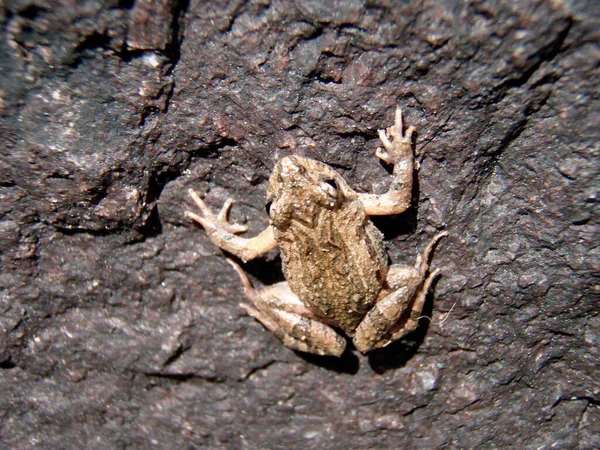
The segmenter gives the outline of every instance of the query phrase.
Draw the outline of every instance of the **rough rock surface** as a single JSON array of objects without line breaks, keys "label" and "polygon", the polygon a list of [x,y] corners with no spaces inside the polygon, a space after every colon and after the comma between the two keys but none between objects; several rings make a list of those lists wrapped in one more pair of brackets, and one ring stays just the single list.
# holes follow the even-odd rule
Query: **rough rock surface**
[{"label": "rough rock surface", "polygon": [[[600,3],[593,1],[445,1],[381,2],[302,0],[215,1],[179,0],[85,1],[5,0],[0,7],[0,265],[0,440],[2,448],[506,448],[600,448],[600,349],[598,217],[600,114]],[[203,231],[182,216],[192,206],[186,190],[193,186],[216,208],[233,196],[233,217],[248,222],[252,236],[268,223],[263,208],[266,181],[276,159],[295,152],[333,164],[357,190],[382,192],[390,177],[376,159],[377,129],[390,124],[396,102],[405,108],[407,120],[418,128],[419,180],[413,210],[401,216],[379,219],[393,262],[411,262],[436,229],[451,232],[434,254],[434,264],[444,272],[427,304],[432,319],[403,341],[365,357],[351,350],[341,359],[312,357],[291,352],[237,306],[244,299],[237,277]],[[245,266],[258,286],[281,279],[276,251]]]}]

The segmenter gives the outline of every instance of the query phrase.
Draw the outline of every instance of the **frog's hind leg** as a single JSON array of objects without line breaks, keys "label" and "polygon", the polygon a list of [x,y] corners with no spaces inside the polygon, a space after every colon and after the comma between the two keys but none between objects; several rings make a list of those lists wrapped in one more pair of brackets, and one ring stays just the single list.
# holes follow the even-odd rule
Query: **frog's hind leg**
[{"label": "frog's hind leg", "polygon": [[[418,271],[418,286],[414,295],[410,313],[405,323],[396,324],[393,330],[390,330],[391,335],[387,342],[383,346],[401,338],[416,329],[418,325],[418,321],[421,316],[426,297],[433,281],[441,273],[438,268],[427,275],[429,268],[431,251],[440,239],[448,235],[446,231],[439,233],[433,237],[424,250],[422,255],[418,255],[415,265],[413,270]],[[398,266],[397,272],[400,276],[400,280],[393,280],[396,286],[402,286],[406,283],[411,284],[410,277],[407,277],[408,273],[404,267]],[[403,277],[410,278],[405,281]],[[393,274],[388,276],[393,279]]]},{"label": "frog's hind leg", "polygon": [[363,353],[378,348],[384,347],[408,334],[417,328],[427,294],[433,281],[441,273],[437,269],[426,275],[429,268],[429,258],[431,251],[439,239],[447,235],[446,231],[436,235],[427,246],[422,255],[418,257],[414,267],[397,265],[390,267],[387,278],[391,291],[377,302],[358,326],[353,341],[357,349]]},{"label": "frog's hind leg", "polygon": [[344,339],[332,328],[324,323],[322,319],[314,315],[298,298],[291,290],[286,282],[277,283],[260,291],[254,289],[243,270],[233,261],[228,259],[228,261],[236,271],[242,283],[246,295],[253,305],[240,304],[249,314],[261,323],[291,349],[315,354],[339,356],[344,352],[346,343]]},{"label": "frog's hind leg", "polygon": [[388,332],[389,337],[381,340],[372,348],[379,348],[384,347],[395,341],[400,339],[416,329],[418,326],[418,320],[420,319],[426,297],[433,281],[440,273],[439,268],[430,273],[427,277],[416,293],[414,299],[410,312],[406,320],[398,320]]}]

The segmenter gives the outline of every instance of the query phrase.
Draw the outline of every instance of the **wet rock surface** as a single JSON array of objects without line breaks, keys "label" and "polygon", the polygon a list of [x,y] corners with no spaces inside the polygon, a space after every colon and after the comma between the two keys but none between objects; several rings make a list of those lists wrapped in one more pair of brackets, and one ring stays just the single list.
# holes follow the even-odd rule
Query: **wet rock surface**
[{"label": "wet rock surface", "polygon": [[[405,4],[323,1],[230,2],[158,1],[60,3],[29,0],[4,2],[1,11],[0,82],[0,395],[1,441],[8,448],[467,448],[479,447],[591,448],[600,446],[600,327],[598,281],[599,21],[597,2],[411,2]],[[452,234],[435,250],[434,261],[443,273],[430,297],[420,328],[406,339],[365,357],[352,350],[339,359],[308,356],[290,351],[237,306],[244,298],[237,277],[203,231],[182,216],[192,205],[186,190],[196,188],[214,209],[233,196],[232,218],[247,222],[252,236],[268,225],[263,205],[267,179],[276,160],[293,152],[332,164],[358,191],[383,192],[390,176],[374,156],[378,129],[390,125],[396,103],[404,108],[407,121],[418,128],[419,181],[412,210],[400,216],[378,219],[393,263],[411,263],[433,233],[444,228]],[[282,279],[276,251],[244,266],[257,286]]]}]

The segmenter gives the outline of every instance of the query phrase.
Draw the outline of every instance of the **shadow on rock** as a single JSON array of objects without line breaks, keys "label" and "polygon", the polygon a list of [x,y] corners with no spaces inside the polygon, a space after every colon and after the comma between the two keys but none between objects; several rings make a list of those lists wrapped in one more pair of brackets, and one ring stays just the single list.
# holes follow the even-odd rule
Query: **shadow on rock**
[{"label": "shadow on rock", "polygon": [[[422,319],[419,324],[416,330],[409,334],[404,338],[392,343],[386,347],[369,352],[368,356],[369,364],[374,371],[381,374],[388,370],[402,367],[416,354],[426,335],[429,329],[430,320]],[[431,317],[433,308],[431,292],[427,297],[424,308],[421,315],[425,317]],[[434,286],[430,289],[434,291]]]},{"label": "shadow on rock", "polygon": [[357,356],[350,351],[351,346],[349,345],[344,353],[340,357],[330,356],[322,356],[300,352],[294,352],[300,357],[309,363],[338,373],[342,373],[354,375],[358,372],[359,366],[359,360]]}]

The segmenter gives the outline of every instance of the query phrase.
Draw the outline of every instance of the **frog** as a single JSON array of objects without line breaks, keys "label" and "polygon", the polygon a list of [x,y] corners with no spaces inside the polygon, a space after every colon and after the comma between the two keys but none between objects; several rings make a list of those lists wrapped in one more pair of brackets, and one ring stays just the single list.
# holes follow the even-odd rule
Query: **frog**
[{"label": "frog", "polygon": [[248,230],[247,225],[228,221],[228,217],[233,201],[229,198],[217,214],[211,210],[197,192],[190,188],[189,194],[201,213],[186,211],[185,215],[204,228],[211,241],[220,248],[246,262],[279,246],[284,280],[260,289],[255,289],[241,266],[231,258],[226,259],[238,275],[249,303],[240,303],[241,307],[292,350],[320,355],[340,356],[346,351],[347,335],[357,350],[364,354],[401,339],[417,328],[427,295],[440,270],[430,270],[429,256],[437,242],[449,233],[442,231],[433,236],[413,265],[389,265],[383,241],[383,235],[370,220],[371,216],[394,215],[405,212],[411,205],[416,164],[413,152],[414,125],[406,128],[401,108],[397,106],[393,126],[377,131],[382,145],[376,149],[375,156],[393,168],[390,186],[384,194],[360,193],[352,189],[341,175],[326,164],[310,158],[294,154],[283,158],[276,164],[269,179],[266,198],[266,208],[270,224],[260,233],[251,239],[238,236]]}]

